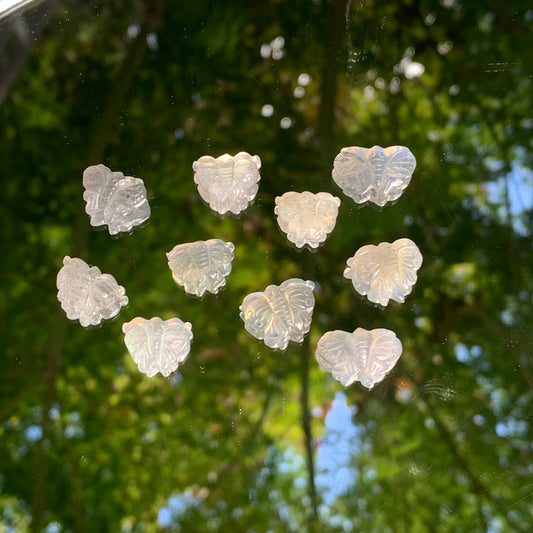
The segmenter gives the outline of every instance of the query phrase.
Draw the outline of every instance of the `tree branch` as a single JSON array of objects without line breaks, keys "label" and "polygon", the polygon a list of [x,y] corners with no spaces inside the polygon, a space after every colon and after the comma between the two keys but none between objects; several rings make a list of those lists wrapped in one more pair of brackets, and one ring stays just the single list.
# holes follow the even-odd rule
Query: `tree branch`
[{"label": "tree branch", "polygon": [[318,520],[318,497],[315,482],[315,471],[313,449],[313,440],[309,407],[309,385],[310,363],[311,354],[310,353],[310,344],[309,335],[305,338],[302,348],[301,396],[301,420],[304,437],[308,476],[308,493],[311,505],[310,511],[308,514],[308,532],[313,533],[318,530],[316,528]]},{"label": "tree branch", "polygon": [[[436,427],[441,435],[443,443],[445,444],[457,465],[465,474],[478,498],[483,497],[496,509],[501,516],[509,525],[513,531],[526,533],[530,529],[525,529],[510,516],[506,507],[500,499],[496,498],[473,471],[464,456],[457,447],[451,432],[447,427],[445,423],[440,417],[437,411],[425,395],[417,382],[416,387],[419,397],[426,407],[430,415],[433,419]],[[481,526],[486,527],[484,520]],[[480,522],[483,516],[481,512]],[[478,503],[478,509],[480,509],[479,502]]]},{"label": "tree branch", "polygon": [[318,131],[324,141],[331,140],[333,133],[333,128],[335,104],[337,94],[338,80],[338,75],[341,63],[344,21],[346,9],[346,0],[333,0],[325,5],[328,12],[328,21],[326,30],[327,34],[326,41],[327,43],[324,58],[324,63],[322,71],[321,92],[321,102],[318,121]]}]

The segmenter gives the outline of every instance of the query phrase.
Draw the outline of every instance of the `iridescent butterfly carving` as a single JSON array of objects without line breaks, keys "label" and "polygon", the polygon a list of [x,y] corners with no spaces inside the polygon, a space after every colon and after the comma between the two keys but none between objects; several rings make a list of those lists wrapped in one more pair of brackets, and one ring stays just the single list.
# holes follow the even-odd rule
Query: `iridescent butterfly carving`
[{"label": "iridescent butterfly carving", "polygon": [[211,209],[222,215],[228,212],[238,214],[247,208],[249,204],[255,197],[258,191],[260,176],[261,161],[258,155],[252,156],[245,152],[240,152],[233,156],[225,154],[215,159],[210,156],[203,156],[193,163],[194,179],[200,195],[209,205]]},{"label": "iridescent butterfly carving", "polygon": [[191,324],[174,317],[165,321],[158,317],[147,319],[138,317],[122,325],[122,329],[125,335],[125,344],[132,358],[137,365],[140,372],[152,377],[159,372],[166,377],[177,369],[180,363],[184,362],[190,351],[191,341],[193,337]]},{"label": "iridescent butterfly carving", "polygon": [[318,340],[315,356],[321,368],[331,373],[333,377],[343,385],[348,386],[358,380],[365,387],[370,389],[378,382],[382,381],[387,373],[394,367],[402,352],[402,344],[393,331],[385,329],[374,329],[369,331],[358,327],[353,333],[338,330],[327,332]]},{"label": "iridescent butterfly carving", "polygon": [[234,258],[234,245],[230,242],[225,242],[219,239],[206,240],[177,245],[167,254],[168,262],[174,281],[178,284],[183,286],[186,292],[200,297],[207,291],[213,294],[217,293],[221,287],[225,285],[226,279],[232,269],[232,262]]},{"label": "iridescent butterfly carving", "polygon": [[251,293],[245,297],[240,308],[240,317],[244,320],[245,329],[259,340],[264,340],[265,345],[271,348],[285,349],[290,341],[301,343],[310,328],[315,300],[313,292],[315,285],[313,281],[305,281],[295,278],[283,282],[280,286],[271,285],[266,288],[264,292]]},{"label": "iridescent butterfly carving", "polygon": [[284,193],[281,197],[276,197],[275,201],[276,205],[274,211],[277,216],[279,226],[287,235],[288,240],[295,244],[299,249],[307,245],[315,249],[325,241],[329,233],[334,229],[340,204],[340,199],[326,192],[320,192],[316,194],[306,191],[300,193],[292,191]]},{"label": "iridescent butterfly carving", "polygon": [[375,146],[369,149],[360,147],[346,147],[335,157],[332,175],[334,181],[340,186],[344,193],[359,204],[370,201],[381,207],[387,203],[397,200],[409,183],[416,166],[416,159],[407,147],[399,146],[393,146],[386,148]]},{"label": "iridescent butterfly carving", "polygon": [[85,210],[91,218],[90,224],[96,227],[104,225],[108,225],[108,230],[111,235],[129,231],[146,221],[150,216],[150,207],[147,199],[147,195],[143,180],[135,177],[126,176],[121,172],[113,172],[103,164],[87,167],[83,174],[83,184],[86,189],[82,196],[86,202]]},{"label": "iridescent butterfly carving", "polygon": [[344,272],[344,277],[351,279],[355,290],[372,302],[386,306],[390,299],[402,304],[406,297],[411,291],[417,280],[417,271],[422,263],[422,255],[414,242],[407,238],[403,238],[391,243],[382,242],[378,246],[367,245],[360,248],[355,255],[347,260],[347,267]]},{"label": "iridescent butterfly carving", "polygon": [[82,327],[100,324],[102,320],[112,318],[120,312],[121,307],[129,304],[124,287],[120,286],[111,274],[102,274],[98,267],[89,265],[81,259],[65,256],[63,260],[63,266],[58,273],[57,277],[58,299],[68,318],[72,320],[78,319]]}]

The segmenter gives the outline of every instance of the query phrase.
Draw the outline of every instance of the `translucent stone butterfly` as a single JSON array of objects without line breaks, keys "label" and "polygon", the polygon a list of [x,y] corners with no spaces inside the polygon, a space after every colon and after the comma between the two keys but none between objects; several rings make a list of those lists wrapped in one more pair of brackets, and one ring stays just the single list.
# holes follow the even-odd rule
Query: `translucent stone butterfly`
[{"label": "translucent stone butterfly", "polygon": [[332,175],[334,181],[340,186],[344,193],[359,204],[370,201],[381,207],[387,203],[397,200],[409,183],[416,166],[416,159],[407,147],[399,146],[393,146],[386,148],[375,146],[369,149],[360,147],[346,147],[335,157]]},{"label": "translucent stone butterfly", "polygon": [[314,249],[325,241],[329,233],[334,229],[340,204],[340,199],[326,192],[320,192],[316,194],[306,191],[300,193],[291,191],[275,199],[276,206],[274,211],[277,216],[279,226],[287,235],[288,240],[295,244],[299,249],[307,245]]},{"label": "translucent stone butterfly", "polygon": [[129,304],[124,287],[120,286],[111,274],[102,274],[98,267],[89,265],[81,259],[65,256],[63,260],[63,266],[58,273],[57,277],[58,299],[68,318],[72,320],[78,320],[83,327],[100,324],[102,320],[112,318],[120,312],[121,307]]},{"label": "translucent stone butterfly", "polygon": [[315,356],[320,367],[327,371],[344,386],[348,386],[358,380],[365,388],[371,389],[377,383],[383,380],[387,373],[394,367],[402,352],[402,344],[393,331],[385,329],[374,329],[369,331],[362,328],[358,328],[352,333],[337,330],[328,332],[318,340]]},{"label": "translucent stone butterfly", "polygon": [[260,176],[261,161],[258,155],[252,156],[245,152],[240,152],[233,156],[226,154],[216,158],[209,156],[203,156],[193,163],[194,179],[200,195],[209,205],[211,209],[222,215],[228,212],[238,214],[247,208],[249,204],[255,197],[258,191]]},{"label": "translucent stone butterfly", "polygon": [[360,248],[355,255],[347,260],[347,267],[344,272],[344,277],[351,279],[355,290],[372,302],[386,306],[390,299],[402,304],[406,297],[411,291],[417,280],[417,272],[423,261],[421,253],[415,243],[409,239],[403,238],[391,243],[382,242],[378,246],[367,245]]},{"label": "translucent stone butterfly", "polygon": [[85,210],[90,217],[90,225],[97,227],[107,224],[110,235],[131,231],[133,227],[140,225],[148,219],[151,213],[143,180],[135,177],[126,176],[121,172],[113,172],[103,164],[87,167],[83,174],[83,184],[86,189],[82,196],[86,202]]},{"label": "translucent stone butterfly", "polygon": [[132,358],[137,365],[140,372],[152,377],[159,373],[166,377],[177,369],[180,363],[184,362],[190,351],[191,341],[193,337],[191,323],[182,321],[178,318],[172,318],[165,321],[158,317],[147,319],[138,317],[122,325],[122,329],[125,335],[125,344]]},{"label": "translucent stone butterfly", "polygon": [[232,262],[234,258],[234,245],[230,242],[225,242],[219,239],[180,244],[174,247],[172,251],[166,254],[173,278],[176,283],[184,287],[185,291],[196,296],[201,296],[207,291],[215,295],[225,284],[226,280],[232,269]]},{"label": "translucent stone butterfly", "polygon": [[285,349],[290,341],[301,343],[310,328],[315,300],[313,292],[315,286],[314,282],[294,278],[283,282],[280,286],[271,285],[266,288],[264,292],[251,293],[245,297],[240,308],[240,316],[243,320],[246,330],[259,340],[264,340],[265,345],[271,348]]}]

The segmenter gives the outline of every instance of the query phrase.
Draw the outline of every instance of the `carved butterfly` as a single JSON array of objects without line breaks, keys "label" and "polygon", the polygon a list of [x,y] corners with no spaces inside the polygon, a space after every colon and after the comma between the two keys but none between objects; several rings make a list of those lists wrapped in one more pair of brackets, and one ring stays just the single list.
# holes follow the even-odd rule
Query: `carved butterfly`
[{"label": "carved butterfly", "polygon": [[321,368],[327,371],[344,386],[348,386],[358,380],[365,387],[370,389],[377,383],[383,380],[387,373],[394,367],[402,352],[402,344],[393,331],[381,328],[368,331],[362,328],[358,328],[352,333],[337,330],[328,332],[321,337],[318,342],[315,357]]},{"label": "carved butterfly", "polygon": [[310,328],[315,300],[313,292],[315,286],[314,282],[294,278],[283,282],[280,286],[270,285],[262,292],[251,293],[245,297],[240,308],[240,317],[244,320],[245,329],[256,338],[264,341],[265,345],[271,348],[285,349],[290,341],[301,343]]},{"label": "carved butterfly", "polygon": [[333,180],[339,185],[345,194],[360,204],[370,201],[381,207],[387,203],[397,200],[408,185],[416,166],[416,159],[407,147],[399,146],[393,146],[386,148],[375,146],[369,149],[360,147],[346,147],[336,156],[332,173]]},{"label": "carved butterfly", "polygon": [[377,246],[367,245],[360,248],[355,255],[347,260],[347,267],[344,272],[344,277],[351,279],[355,290],[372,302],[386,306],[390,299],[402,304],[406,297],[411,291],[417,280],[417,272],[423,261],[421,253],[415,243],[409,239],[403,238],[391,243],[382,242]]},{"label": "carved butterfly", "polygon": [[340,199],[326,192],[320,192],[316,194],[306,191],[300,193],[291,191],[275,199],[276,206],[274,211],[277,216],[279,226],[287,235],[288,240],[295,244],[299,249],[307,245],[312,248],[316,248],[325,241],[329,233],[334,229],[340,204]]},{"label": "carved butterfly", "polygon": [[124,287],[120,286],[111,274],[102,274],[98,267],[89,265],[81,259],[65,256],[63,260],[63,266],[58,273],[57,277],[58,299],[68,318],[72,320],[78,320],[83,327],[100,324],[102,320],[112,318],[120,312],[121,307],[129,304]]},{"label": "carved butterfly", "polygon": [[191,323],[182,321],[178,318],[174,318],[164,321],[157,316],[148,320],[137,316],[131,321],[123,324],[122,329],[125,335],[125,344],[132,358],[137,365],[140,372],[152,377],[159,372],[166,377],[176,370],[180,364],[185,360],[190,351],[191,341],[193,337]]},{"label": "carved butterfly", "polygon": [[171,252],[167,253],[168,263],[172,273],[174,281],[178,284],[183,286],[186,292],[197,296],[201,296],[207,291],[215,295],[225,284],[227,276],[231,273],[234,254],[234,245],[230,242],[225,242],[219,239],[210,240],[176,245]]},{"label": "carved butterfly", "polygon": [[143,180],[138,178],[126,176],[121,172],[113,172],[106,166],[101,164],[88,167],[83,173],[83,184],[86,190],[82,195],[86,203],[85,211],[91,216],[90,224],[96,227],[104,225],[108,225],[108,230],[111,235],[129,231],[134,227],[140,225],[148,219],[151,213]]},{"label": "carved butterfly", "polygon": [[228,154],[224,154],[216,159],[210,156],[203,156],[193,163],[194,179],[200,195],[209,205],[211,209],[222,215],[228,212],[238,214],[247,208],[249,204],[255,197],[258,191],[260,176],[261,161],[258,155],[252,156],[245,152],[240,152],[233,157]]}]

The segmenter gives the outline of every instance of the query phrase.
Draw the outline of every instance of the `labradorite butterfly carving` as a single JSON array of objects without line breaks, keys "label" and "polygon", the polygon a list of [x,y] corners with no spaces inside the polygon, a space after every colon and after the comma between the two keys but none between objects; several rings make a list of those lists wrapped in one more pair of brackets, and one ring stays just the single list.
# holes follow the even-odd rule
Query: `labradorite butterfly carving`
[{"label": "labradorite butterfly carving", "polygon": [[386,148],[375,146],[369,149],[355,146],[342,148],[340,153],[335,157],[332,175],[333,179],[346,195],[359,204],[371,202],[381,207],[398,199],[408,185],[416,166],[416,159],[407,147],[399,146],[393,146]]},{"label": "labradorite butterfly carving", "polygon": [[337,330],[325,333],[318,341],[315,356],[319,365],[343,385],[348,386],[358,380],[366,388],[370,389],[377,383],[383,380],[387,373],[394,367],[402,352],[402,344],[394,332],[382,328],[367,330],[358,327],[353,333]]}]

